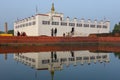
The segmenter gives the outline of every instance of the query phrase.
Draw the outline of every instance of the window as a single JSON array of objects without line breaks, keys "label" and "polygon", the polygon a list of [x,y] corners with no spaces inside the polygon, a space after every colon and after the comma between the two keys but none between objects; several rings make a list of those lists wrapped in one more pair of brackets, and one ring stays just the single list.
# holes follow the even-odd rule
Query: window
[{"label": "window", "polygon": [[61,22],[61,26],[67,26],[67,23],[65,22]]},{"label": "window", "polygon": [[91,28],[95,28],[95,25],[90,25]]},{"label": "window", "polygon": [[69,26],[75,26],[75,23],[69,23]]},{"label": "window", "polygon": [[48,64],[50,61],[51,60],[42,60],[42,64]]},{"label": "window", "polygon": [[28,23],[26,23],[26,26],[28,26]]},{"label": "window", "polygon": [[89,60],[89,57],[84,57],[83,59],[85,60]]},{"label": "window", "polygon": [[42,21],[42,24],[47,25],[51,24],[50,23],[50,21]]},{"label": "window", "polygon": [[102,57],[103,59],[108,57],[106,56],[108,55],[103,55]]},{"label": "window", "polygon": [[23,27],[23,25],[22,23],[20,27]]},{"label": "window", "polygon": [[63,62],[67,61],[67,59],[65,58],[61,58],[60,61]]},{"label": "window", "polygon": [[16,27],[19,28],[19,25]]},{"label": "window", "polygon": [[20,27],[21,29],[22,25],[22,23],[18,28]]},{"label": "window", "polygon": [[25,24],[23,24],[23,27],[25,27]]},{"label": "window", "polygon": [[35,25],[37,23],[34,21],[33,20],[32,25]]},{"label": "window", "polygon": [[77,23],[77,27],[82,27],[82,24]]},{"label": "window", "polygon": [[29,61],[31,61],[31,58],[29,58]]},{"label": "window", "polygon": [[32,62],[35,62],[35,59],[32,59]]},{"label": "window", "polygon": [[31,22],[29,22],[29,26],[31,26]]},{"label": "window", "polygon": [[101,28],[101,25],[97,25],[97,28]]},{"label": "window", "polygon": [[26,61],[27,60],[30,58],[26,57]]},{"label": "window", "polygon": [[52,22],[52,25],[59,25],[59,22]]},{"label": "window", "polygon": [[52,62],[56,63],[54,62],[59,62],[59,60],[57,58],[56,60],[54,59],[53,58]]},{"label": "window", "polygon": [[17,28],[17,26],[14,27]]},{"label": "window", "polygon": [[96,58],[93,56],[90,57],[91,61],[92,60]]},{"label": "window", "polygon": [[69,61],[75,61],[75,59],[73,58],[69,58]]},{"label": "window", "polygon": [[97,59],[100,59],[101,57],[102,56],[97,56]]},{"label": "window", "polygon": [[107,26],[105,25],[103,25],[103,28],[107,28]]},{"label": "window", "polygon": [[82,57],[76,57],[76,60],[82,60]]},{"label": "window", "polygon": [[89,24],[84,24],[84,27],[89,27]]}]

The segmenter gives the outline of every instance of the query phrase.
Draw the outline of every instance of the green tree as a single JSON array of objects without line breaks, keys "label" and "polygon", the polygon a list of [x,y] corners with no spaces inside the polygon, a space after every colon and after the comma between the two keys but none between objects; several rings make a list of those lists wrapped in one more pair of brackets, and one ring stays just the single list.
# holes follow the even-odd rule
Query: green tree
[{"label": "green tree", "polygon": [[5,33],[2,31],[0,31],[0,34]]},{"label": "green tree", "polygon": [[120,33],[120,21],[117,25],[116,23],[112,32],[113,33]]},{"label": "green tree", "polygon": [[[14,34],[14,30],[8,30],[8,34]],[[0,31],[0,34],[2,34],[6,32]]]},{"label": "green tree", "polygon": [[14,34],[14,30],[10,30],[9,29],[8,34]]},{"label": "green tree", "polygon": [[120,52],[116,52],[115,54],[114,52],[115,57],[118,57],[116,58],[120,59]]}]

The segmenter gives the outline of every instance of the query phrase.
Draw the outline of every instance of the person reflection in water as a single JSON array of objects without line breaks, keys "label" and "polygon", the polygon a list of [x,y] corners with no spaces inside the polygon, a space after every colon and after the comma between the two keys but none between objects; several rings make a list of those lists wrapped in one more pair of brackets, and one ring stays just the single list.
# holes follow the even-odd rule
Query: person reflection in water
[{"label": "person reflection in water", "polygon": [[54,56],[55,60],[57,60],[57,56],[56,52],[54,52]]},{"label": "person reflection in water", "polygon": [[53,52],[51,52],[51,59],[53,63]]},{"label": "person reflection in water", "polygon": [[54,59],[57,60],[57,56],[56,52],[51,52],[51,58],[52,62]]},{"label": "person reflection in water", "polygon": [[74,53],[75,52],[71,51],[71,56],[74,57]]}]

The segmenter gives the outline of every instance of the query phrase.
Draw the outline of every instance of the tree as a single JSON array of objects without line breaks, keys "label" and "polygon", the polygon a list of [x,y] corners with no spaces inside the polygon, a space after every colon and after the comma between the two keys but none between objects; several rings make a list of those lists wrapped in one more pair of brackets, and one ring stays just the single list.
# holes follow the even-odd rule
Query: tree
[{"label": "tree", "polygon": [[113,33],[120,33],[120,21],[117,25],[116,23],[112,32]]},{"label": "tree", "polygon": [[0,31],[0,34],[5,33],[2,31]]},{"label": "tree", "polygon": [[14,30],[10,30],[9,29],[8,34],[14,34]]},{"label": "tree", "polygon": [[[8,30],[8,34],[14,34],[14,30]],[[2,34],[6,32],[0,31],[0,34]]]}]

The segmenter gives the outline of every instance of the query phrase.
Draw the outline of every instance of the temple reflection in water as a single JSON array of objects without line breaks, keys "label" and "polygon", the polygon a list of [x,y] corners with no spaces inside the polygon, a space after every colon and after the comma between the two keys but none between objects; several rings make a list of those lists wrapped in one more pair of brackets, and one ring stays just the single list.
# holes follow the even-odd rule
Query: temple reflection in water
[{"label": "temple reflection in water", "polygon": [[109,54],[107,53],[96,53],[90,52],[87,50],[83,51],[60,51],[46,52],[30,53],[22,53],[14,54],[14,59],[17,61],[29,66],[38,70],[48,70],[50,71],[61,70],[63,69],[63,65],[66,65],[67,67],[72,64],[73,65],[75,66],[80,63],[81,65],[85,64],[89,64],[99,62],[99,63],[106,62],[108,63],[110,61]]}]

